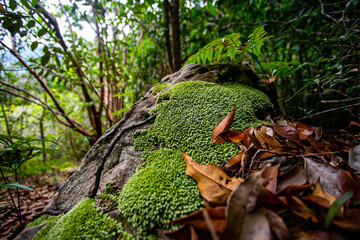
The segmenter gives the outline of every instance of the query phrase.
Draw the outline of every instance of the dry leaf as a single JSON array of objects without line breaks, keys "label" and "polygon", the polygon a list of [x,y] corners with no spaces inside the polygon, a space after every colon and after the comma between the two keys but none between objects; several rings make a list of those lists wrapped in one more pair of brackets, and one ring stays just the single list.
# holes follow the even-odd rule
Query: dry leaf
[{"label": "dry leaf", "polygon": [[226,240],[238,240],[242,232],[245,219],[246,213],[253,210],[255,208],[257,197],[265,180],[262,176],[263,172],[266,168],[253,174],[248,177],[243,183],[239,184],[230,196],[228,200],[227,207],[226,217],[227,225],[222,235],[221,239]]},{"label": "dry leaf", "polygon": [[235,130],[230,130],[227,134],[225,138],[225,140],[232,141],[230,142],[238,143],[242,141],[244,137],[244,132]]},{"label": "dry leaf", "polygon": [[229,196],[239,183],[244,181],[240,178],[230,178],[222,169],[217,166],[213,164],[209,164],[205,165],[195,162],[191,157],[183,152],[181,152],[183,158],[187,166],[186,170],[186,174],[194,179],[198,184],[198,188],[202,196],[209,202],[214,205],[218,205],[225,204]]},{"label": "dry leaf", "polygon": [[270,150],[278,148],[282,147],[281,146],[281,144],[275,139],[276,138],[260,131],[259,133],[258,131],[258,133],[263,140],[265,141],[268,146],[269,151]]},{"label": "dry leaf", "polygon": [[300,146],[304,146],[303,145],[299,137],[298,131],[293,127],[286,125],[281,125],[275,124],[274,123],[273,128],[276,132],[277,133],[281,136],[286,138],[296,143]]},{"label": "dry leaf", "polygon": [[294,165],[289,169],[278,177],[278,189],[282,189],[290,185],[301,185],[301,186],[306,183],[307,183],[306,173],[303,167],[302,167],[298,165]]},{"label": "dry leaf", "polygon": [[330,205],[336,200],[336,198],[325,191],[322,187],[320,183],[320,179],[319,178],[315,185],[313,192],[313,195],[316,196],[317,196],[327,199]]},{"label": "dry leaf", "polygon": [[205,209],[208,213],[216,232],[221,233],[223,232],[226,226],[226,219],[225,215],[226,207],[218,207],[214,208],[209,208],[201,209],[188,215],[187,216],[170,222],[165,225],[174,224],[184,224],[192,227],[196,229],[208,230],[208,227],[205,220],[203,216],[203,212]]},{"label": "dry leaf", "polygon": [[336,181],[339,188],[342,192],[343,193],[345,193],[349,191],[349,190],[353,190],[354,192],[353,197],[352,195],[352,200],[359,202],[360,200],[360,184],[353,179],[350,173],[347,172],[343,170],[340,170],[337,176]]},{"label": "dry leaf", "polygon": [[276,165],[276,166],[269,167],[264,171],[263,176],[265,178],[271,179],[266,187],[268,190],[274,193],[276,192],[277,183],[278,169],[280,165]]},{"label": "dry leaf", "polygon": [[221,144],[225,142],[225,138],[224,140],[220,135],[222,133],[229,131],[234,119],[235,112],[235,108],[217,125],[219,126],[215,127],[212,133],[212,140],[214,144]]},{"label": "dry leaf", "polygon": [[243,161],[245,156],[245,152],[241,152],[237,154],[230,159],[228,163],[225,164],[224,168],[227,169],[234,169],[234,170],[238,169],[243,165]]},{"label": "dry leaf", "polygon": [[275,234],[278,240],[284,240],[289,239],[289,234],[286,225],[281,217],[276,213],[268,209],[266,209],[266,216],[270,225],[271,229]]},{"label": "dry leaf", "polygon": [[261,208],[262,209],[258,209],[253,212],[246,214],[245,219],[240,238],[235,236],[234,235],[234,239],[243,240],[268,240],[272,239],[269,221],[266,215],[265,209]]}]

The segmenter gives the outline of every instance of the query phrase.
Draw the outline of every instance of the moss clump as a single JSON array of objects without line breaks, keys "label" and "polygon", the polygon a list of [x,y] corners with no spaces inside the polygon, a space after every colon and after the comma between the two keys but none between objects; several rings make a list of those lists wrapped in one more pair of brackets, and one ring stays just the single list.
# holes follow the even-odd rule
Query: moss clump
[{"label": "moss clump", "polygon": [[26,225],[26,228],[37,226],[44,223],[50,223],[55,221],[62,215],[58,216],[50,216],[46,214],[45,214],[41,216],[30,223]]},{"label": "moss clump", "polygon": [[227,143],[216,145],[212,144],[211,136],[212,131],[225,116],[235,107],[237,109],[232,129],[243,129],[262,122],[256,117],[273,106],[267,96],[263,93],[251,87],[235,83],[225,83],[221,86],[215,83],[199,82],[185,82],[176,85],[158,96],[158,106],[152,111],[158,113],[156,120],[149,130],[134,133],[135,149],[143,151],[144,163],[127,183],[119,197],[119,210],[136,229],[141,236],[148,234],[144,229],[164,227],[166,222],[186,215],[200,208],[203,201],[197,188],[196,182],[185,174],[186,165],[181,157],[180,150],[184,151],[197,161],[204,164],[209,163],[221,164],[224,160],[228,160],[239,151],[235,144]]},{"label": "moss clump", "polygon": [[152,95],[156,95],[160,92],[166,89],[170,84],[168,83],[160,83],[156,84],[153,88],[152,93]]},{"label": "moss clump", "polygon": [[35,237],[34,240],[43,239],[50,239],[54,240],[59,239],[115,239],[118,235],[123,233],[123,229],[122,226],[108,216],[100,213],[93,206],[96,202],[92,199],[85,199],[77,205],[69,212],[59,217],[54,221],[52,221],[42,228]]},{"label": "moss clump", "polygon": [[151,153],[148,152],[147,165],[139,169],[136,173],[127,183],[119,197],[119,209],[127,219],[137,230],[139,235],[147,228],[155,228],[164,227],[164,223],[199,209],[203,202],[199,195],[195,182],[190,178],[184,174],[186,166],[183,161],[179,150],[162,149]]}]

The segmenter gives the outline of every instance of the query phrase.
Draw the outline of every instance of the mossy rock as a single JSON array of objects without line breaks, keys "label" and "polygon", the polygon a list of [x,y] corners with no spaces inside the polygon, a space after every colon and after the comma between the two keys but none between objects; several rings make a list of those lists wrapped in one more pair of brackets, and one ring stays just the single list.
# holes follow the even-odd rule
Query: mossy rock
[{"label": "mossy rock", "polygon": [[235,144],[227,143],[219,145],[213,145],[211,137],[212,130],[235,106],[236,112],[232,129],[244,129],[264,122],[256,116],[263,116],[272,106],[267,96],[257,89],[238,83],[225,82],[221,85],[214,83],[197,81],[199,82],[185,82],[177,84],[157,97],[158,106],[151,112],[159,114],[150,129],[135,133],[135,149],[143,152],[144,162],[135,174],[126,184],[119,197],[119,210],[136,229],[141,234],[150,234],[146,229],[159,228],[168,228],[165,223],[188,214],[203,207],[204,200],[200,197],[196,182],[185,174],[186,165],[180,154],[180,149],[194,158],[194,160],[204,164],[211,163],[220,165],[224,160],[228,160],[240,150]]},{"label": "mossy rock", "polygon": [[[118,189],[117,193],[112,193],[118,204],[118,211],[125,226],[132,225],[131,232],[139,239],[156,239],[159,235],[152,229],[159,228],[171,229],[175,226],[164,226],[166,222],[186,215],[202,207],[204,201],[201,197],[195,182],[185,174],[186,165],[181,157],[180,150],[184,151],[196,161],[204,164],[209,163],[220,165],[224,160],[228,160],[240,150],[235,144],[227,143],[216,145],[212,144],[211,135],[212,131],[225,116],[235,107],[236,113],[232,129],[243,129],[262,123],[268,111],[271,111],[273,105],[258,83],[259,79],[248,66],[239,64],[220,64],[212,66],[192,65],[188,66],[162,80],[159,85],[149,91],[144,98],[135,104],[120,122],[107,131],[89,151],[78,170],[65,182],[60,186],[53,202],[49,204],[49,208],[54,209],[68,208],[80,203],[68,213],[55,221],[50,223],[39,232],[40,236],[53,236],[55,230],[48,230],[58,228],[65,237],[75,220],[71,216],[74,211],[85,211],[85,204],[88,208],[91,200],[80,201],[89,196],[93,189],[94,176],[99,166],[99,159],[107,145],[111,142],[118,131],[130,125],[148,118],[152,114],[157,114],[154,122],[147,123],[123,134],[106,160],[102,171],[98,194],[105,188],[105,183],[109,182]],[[105,229],[98,229],[110,235],[114,234],[127,236],[122,227],[101,215],[83,215],[79,212],[79,216],[84,216],[85,223],[87,218],[93,218],[101,224],[111,225]],[[78,229],[87,229],[82,222]],[[130,168],[125,167],[133,163]]]}]

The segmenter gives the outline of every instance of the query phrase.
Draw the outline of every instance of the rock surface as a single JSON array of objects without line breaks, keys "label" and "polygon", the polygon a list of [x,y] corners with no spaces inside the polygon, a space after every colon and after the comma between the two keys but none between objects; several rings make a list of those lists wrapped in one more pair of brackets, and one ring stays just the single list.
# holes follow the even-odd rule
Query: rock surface
[{"label": "rock surface", "polygon": [[[105,183],[110,183],[117,188],[121,190],[125,184],[135,172],[138,166],[142,163],[141,152],[134,150],[133,132],[140,129],[148,129],[153,124],[149,122],[139,126],[123,132],[119,139],[116,142],[112,150],[104,160],[103,167],[100,161],[106,149],[106,148],[115,137],[118,132],[140,122],[149,118],[149,111],[156,106],[157,95],[152,94],[150,90],[141,100],[134,104],[121,120],[111,128],[93,145],[76,171],[65,181],[58,187],[54,199],[47,207],[54,210],[69,209],[73,207],[79,202],[95,193],[100,193],[105,187]],[[225,82],[233,82],[242,83],[266,91],[266,89],[259,84],[259,79],[254,73],[251,67],[246,64],[220,64],[209,66],[198,64],[191,64],[186,66],[177,72],[164,78],[160,84],[166,83],[168,85],[167,89],[181,82],[197,81],[216,82],[220,83]],[[96,182],[96,174],[99,178],[99,183]]]}]

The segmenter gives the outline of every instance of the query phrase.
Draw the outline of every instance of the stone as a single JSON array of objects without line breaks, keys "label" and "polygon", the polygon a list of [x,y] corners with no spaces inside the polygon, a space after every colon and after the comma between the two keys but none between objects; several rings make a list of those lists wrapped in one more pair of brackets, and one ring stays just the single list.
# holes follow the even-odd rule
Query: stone
[{"label": "stone", "polygon": [[[203,207],[204,200],[200,197],[196,182],[185,174],[186,165],[181,157],[180,150],[184,151],[197,161],[204,164],[209,163],[220,165],[224,160],[228,160],[240,150],[235,144],[227,143],[215,146],[211,140],[211,133],[214,127],[236,106],[236,113],[232,129],[245,129],[250,126],[261,124],[273,106],[266,94],[266,89],[259,83],[259,79],[250,66],[243,64],[220,64],[209,66],[198,64],[190,64],[175,73],[164,78],[155,89],[152,89],[126,113],[122,120],[109,129],[91,148],[76,171],[58,187],[54,199],[47,207],[53,210],[70,209],[94,194],[107,196],[118,201],[118,211],[109,214],[116,219],[121,219],[122,229],[131,233],[142,239],[159,237],[156,231],[148,229],[163,228],[172,229],[164,223],[183,216]],[[52,223],[59,227],[67,219],[73,219],[73,210]],[[56,231],[50,225],[46,230],[54,235]],[[46,239],[45,229],[41,238]],[[116,189],[109,193],[109,188]],[[69,229],[66,225],[62,229]]]},{"label": "stone", "polygon": [[[107,145],[114,137],[119,129],[144,120],[149,117],[149,113],[151,109],[155,108],[158,95],[153,95],[151,89],[140,101],[136,102],[118,123],[106,131],[104,135],[98,139],[85,156],[79,167],[57,188],[54,199],[48,204],[47,208],[54,210],[59,210],[70,209],[82,200],[90,196],[94,188],[96,171],[99,167],[99,159]],[[167,76],[159,84],[169,84],[165,91],[178,83],[191,81],[222,82],[236,82],[246,84],[253,87],[264,89],[259,83],[259,79],[253,71],[252,67],[248,64],[237,64],[228,63],[207,66],[200,64],[189,64],[177,72]],[[113,183],[121,190],[127,181],[133,174],[142,161],[141,156],[141,152],[134,151],[132,133],[135,130],[124,133],[115,145],[110,155],[106,161],[101,176],[98,193],[105,188],[105,183],[109,182]],[[151,122],[138,128],[139,129],[145,129],[150,128]]]},{"label": "stone", "polygon": [[42,223],[42,224],[32,227],[30,227],[26,228],[19,233],[14,239],[15,240],[29,240],[33,239],[38,232],[46,225],[46,223]]}]

